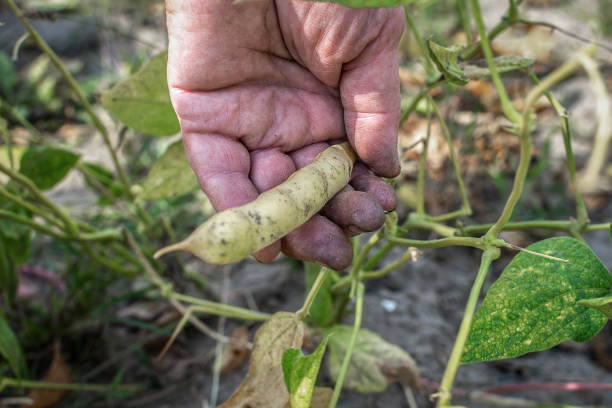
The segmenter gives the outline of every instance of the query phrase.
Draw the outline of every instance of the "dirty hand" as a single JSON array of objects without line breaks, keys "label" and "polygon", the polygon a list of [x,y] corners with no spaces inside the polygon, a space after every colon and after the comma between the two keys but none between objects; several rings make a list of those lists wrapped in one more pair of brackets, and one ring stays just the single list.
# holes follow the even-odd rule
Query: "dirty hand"
[{"label": "dirty hand", "polygon": [[400,172],[397,151],[397,125],[399,118],[399,91],[397,46],[404,27],[403,13],[398,8],[352,9],[332,3],[313,3],[299,0],[255,1],[233,5],[231,0],[166,0],[169,39],[168,80],[172,102],[180,121],[187,157],[204,191],[217,211],[251,202],[262,192],[280,184],[294,172],[308,163],[331,142],[348,137],[360,160],[354,169],[350,185],[334,197],[320,213],[279,241],[253,254],[261,262],[273,260],[281,250],[290,257],[317,262],[338,269],[346,268],[352,260],[352,249],[347,235],[378,229],[384,221],[384,212],[394,209],[395,199],[392,189],[380,177],[394,177]]}]

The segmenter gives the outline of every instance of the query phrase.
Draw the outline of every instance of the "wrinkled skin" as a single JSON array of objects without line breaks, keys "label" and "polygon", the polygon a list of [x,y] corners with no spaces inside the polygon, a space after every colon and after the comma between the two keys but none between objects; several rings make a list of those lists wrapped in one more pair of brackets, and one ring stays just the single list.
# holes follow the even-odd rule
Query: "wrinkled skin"
[{"label": "wrinkled skin", "polygon": [[217,211],[251,202],[262,192],[283,182],[297,169],[306,165],[331,142],[348,137],[360,160],[353,171],[352,183],[333,199],[322,212],[278,242],[254,254],[260,262],[272,261],[281,250],[290,257],[317,262],[338,269],[346,268],[352,260],[352,249],[347,236],[379,228],[384,220],[384,212],[395,208],[395,199],[392,189],[378,176],[393,177],[399,173],[397,146],[397,125],[399,118],[399,90],[397,48],[404,26],[403,12],[398,8],[352,9],[336,4],[288,0],[244,2],[233,6],[231,0],[166,0],[169,39],[168,80],[172,102],[180,121],[186,154],[201,186]]}]

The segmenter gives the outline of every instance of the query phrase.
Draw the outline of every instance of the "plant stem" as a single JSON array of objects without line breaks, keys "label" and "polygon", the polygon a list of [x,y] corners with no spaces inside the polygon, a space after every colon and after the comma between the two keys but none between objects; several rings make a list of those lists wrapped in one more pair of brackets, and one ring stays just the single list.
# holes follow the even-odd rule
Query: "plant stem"
[{"label": "plant stem", "polygon": [[310,308],[316,297],[320,289],[327,278],[329,274],[329,268],[323,267],[320,271],[307,296],[303,305],[296,313],[297,318],[300,320],[304,320],[308,316]]},{"label": "plant stem", "polygon": [[[544,221],[536,220],[534,221],[508,222],[504,225],[503,230],[531,230],[540,229],[561,231],[570,233],[573,227],[577,221]],[[463,228],[463,233],[468,236],[483,233],[490,229],[493,224],[483,224],[481,225],[476,225],[468,226]],[[601,224],[591,224],[584,227],[584,232],[589,232],[606,229],[609,223],[603,223]]]},{"label": "plant stem", "polygon": [[430,140],[432,119],[431,116],[431,110],[432,100],[427,92],[427,126],[425,139],[423,141],[422,151],[419,160],[419,166],[417,178],[417,202],[416,213],[423,216],[426,214],[425,207],[425,198],[424,189],[429,142]]},{"label": "plant stem", "polygon": [[402,110],[401,116],[399,122],[399,127],[401,128],[403,124],[412,112],[416,109],[419,102],[426,95],[433,89],[446,83],[447,83],[447,79],[442,78],[437,81],[433,83],[425,85],[412,99],[409,106],[404,110]]},{"label": "plant stem", "polygon": [[350,341],[345,354],[334,389],[332,397],[329,404],[329,408],[335,408],[338,401],[346,373],[347,373],[350,361],[357,339],[361,325],[363,308],[364,286],[361,282],[357,285],[356,302],[356,308],[353,329]]},{"label": "plant stem", "polygon": [[466,0],[456,0],[456,5],[457,9],[463,29],[465,33],[468,44],[472,44],[473,40],[471,29],[470,20],[467,10]]},{"label": "plant stem", "polygon": [[513,211],[521,195],[529,167],[531,156],[530,118],[533,106],[539,97],[550,88],[574,72],[580,65],[578,58],[572,58],[546,77],[530,91],[526,98],[522,119],[519,127],[520,149],[520,159],[515,176],[512,190],[501,214],[497,221],[485,235],[485,240],[495,238],[512,216]]},{"label": "plant stem", "polygon": [[449,147],[449,150],[458,185],[462,199],[463,208],[459,211],[468,214],[466,215],[471,215],[472,212],[466,192],[457,157],[449,130],[445,120],[433,98],[428,94],[427,96],[433,108],[433,110],[441,125],[444,136]]},{"label": "plant stem", "polygon": [[496,89],[501,103],[502,109],[507,118],[513,123],[517,125],[521,123],[521,116],[517,110],[514,107],[508,97],[502,81],[495,65],[493,53],[491,47],[478,0],[470,0],[470,2],[474,18],[480,38],[480,42],[482,50],[485,56],[492,80]]},{"label": "plant stem", "polygon": [[37,215],[44,219],[51,224],[59,228],[63,228],[63,224],[39,207],[29,203],[18,196],[11,193],[6,189],[2,186],[0,186],[0,195],[32,213]]},{"label": "plant stem", "polygon": [[433,65],[429,54],[429,51],[418,30],[409,10],[409,6],[404,6],[405,17],[406,21],[414,36],[420,48],[424,58],[425,62],[424,64],[425,70],[428,76],[431,77],[436,74],[436,70]]},{"label": "plant stem", "polygon": [[128,392],[135,392],[143,389],[143,386],[138,384],[124,385],[91,384],[67,383],[52,382],[28,380],[18,380],[16,379],[4,377],[0,379],[0,389],[4,387],[25,388],[63,390],[82,391],[99,392],[106,393],[115,391]]},{"label": "plant stem", "polygon": [[202,299],[174,292],[170,292],[167,296],[168,298],[177,300],[199,306],[201,311],[206,310],[208,313],[218,315],[234,318],[246,320],[263,321],[267,320],[270,316],[269,314],[250,310],[235,306],[223,304]]},{"label": "plant stem", "polygon": [[[574,191],[574,196],[576,205],[577,219],[578,223],[584,225],[588,223],[588,214],[580,190],[577,185],[576,178],[576,169],[573,151],[571,143],[571,131],[567,112],[558,100],[549,92],[545,92],[545,94],[561,120],[561,127],[570,176],[570,181]],[[531,68],[527,69],[528,75],[537,85],[540,81]]]},{"label": "plant stem", "polygon": [[133,198],[130,189],[130,184],[114,150],[108,134],[107,130],[98,116],[93,109],[72,75],[67,69],[61,60],[34,28],[16,5],[14,0],[6,0],[9,6],[17,17],[25,27],[34,43],[45,53],[59,70],[79,101],[90,117],[94,125],[99,131],[110,154],[120,180],[129,196]]},{"label": "plant stem", "polygon": [[453,237],[431,240],[423,240],[400,238],[392,236],[386,236],[388,241],[396,245],[409,246],[417,248],[439,248],[451,246],[465,246],[483,249],[484,245],[482,240],[478,238],[468,237]]},{"label": "plant stem", "polygon": [[480,291],[484,282],[491,263],[500,256],[500,252],[499,248],[493,247],[488,247],[482,254],[480,267],[470,292],[462,321],[448,362],[441,382],[440,389],[438,394],[439,398],[437,405],[439,407],[446,407],[450,406],[452,385],[453,385],[456,373],[458,369],[468,335],[470,330]]},{"label": "plant stem", "polygon": [[402,265],[408,261],[412,259],[415,249],[416,248],[410,248],[405,251],[403,255],[385,267],[375,271],[370,271],[362,272],[362,280],[378,279],[385,276],[392,271],[398,268]]},{"label": "plant stem", "polygon": [[45,205],[61,219],[68,233],[72,235],[78,235],[78,230],[75,221],[64,211],[45,196],[31,180],[23,175],[8,168],[0,163],[0,172],[4,173],[10,177],[10,178],[23,186],[40,202]]}]

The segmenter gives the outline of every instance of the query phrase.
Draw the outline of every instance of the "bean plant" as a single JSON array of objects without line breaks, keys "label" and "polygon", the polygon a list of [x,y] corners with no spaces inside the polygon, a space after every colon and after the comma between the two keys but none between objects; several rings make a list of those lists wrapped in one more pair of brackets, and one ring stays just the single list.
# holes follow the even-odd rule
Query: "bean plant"
[{"label": "bean plant", "polygon": [[[18,283],[17,267],[25,261],[32,231],[68,243],[119,276],[143,275],[182,316],[164,352],[187,322],[221,342],[232,341],[204,325],[197,314],[209,314],[242,320],[264,322],[255,335],[248,374],[234,394],[221,407],[336,407],[343,386],[363,392],[379,392],[394,378],[418,387],[418,367],[406,352],[361,327],[365,288],[370,280],[382,278],[418,256],[419,250],[462,246],[480,249],[480,262],[438,392],[433,395],[438,407],[451,407],[451,390],[460,365],[520,356],[526,353],[548,349],[566,340],[585,341],[597,334],[612,315],[612,275],[582,239],[585,233],[612,228],[610,223],[591,224],[577,181],[568,114],[548,90],[584,67],[591,69],[596,46],[589,45],[566,57],[565,62],[541,79],[531,69],[534,60],[508,55],[494,56],[490,42],[507,28],[527,21],[519,13],[520,0],[511,0],[501,21],[487,32],[478,0],[456,0],[457,9],[469,44],[450,46],[422,39],[412,18],[409,0],[336,0],[350,7],[404,6],[408,30],[420,47],[428,78],[418,93],[403,102],[400,125],[421,106],[429,125],[418,167],[416,209],[400,220],[395,212],[387,214],[385,225],[365,240],[354,238],[354,260],[348,271],[336,271],[310,263],[304,265],[308,288],[303,305],[298,311],[280,311],[269,314],[179,293],[162,276],[168,262],[181,262],[173,254],[154,261],[153,254],[160,246],[177,241],[168,219],[152,219],[147,203],[179,196],[198,189],[198,184],[185,159],[181,142],[171,143],[144,180],[135,186],[119,160],[107,129],[63,62],[40,36],[13,0],[6,3],[24,25],[30,38],[55,65],[101,137],[115,169],[111,172],[81,161],[78,154],[43,141],[30,145],[17,163],[9,136],[6,140],[10,165],[0,164],[0,170],[10,181],[0,187],[0,285],[5,303],[0,319],[0,351],[14,375],[2,374],[0,388],[59,388],[108,392],[110,386],[99,384],[55,384],[30,379],[25,356],[8,319]],[[472,212],[452,136],[432,91],[442,86],[462,87],[474,78],[491,78],[510,132],[519,140],[520,150],[512,188],[501,212],[492,224],[470,224]],[[567,220],[512,221],[512,216],[523,191],[530,165],[532,136],[536,123],[534,104],[544,95],[558,115],[576,211],[575,216]],[[167,54],[162,51],[137,72],[102,95],[102,104],[124,127],[162,138],[181,131],[169,99],[165,73]],[[132,228],[119,224],[101,229],[74,216],[44,194],[72,170],[80,172],[99,195],[130,216]],[[427,213],[424,190],[430,129],[434,117],[441,123],[463,203],[456,211],[434,216]],[[520,111],[510,102],[500,74],[509,71],[521,72],[533,82]],[[500,238],[501,231],[534,229],[564,234],[521,248]],[[519,251],[488,291],[477,312],[478,301],[486,275],[504,247]],[[336,384],[333,389],[315,385],[324,354],[328,355],[329,374]],[[255,233],[249,225],[236,242],[222,243],[228,252],[242,239],[255,240],[270,233],[265,225]],[[319,345],[307,357],[302,354],[305,331],[311,332]],[[35,136],[39,131],[9,106],[7,110]],[[415,232],[435,233],[441,238],[424,240],[413,238]],[[404,253],[395,259],[386,259],[393,248],[404,247]],[[113,384],[112,390],[137,391],[133,386]],[[337,157],[320,158],[332,169]],[[248,250],[228,263],[247,255],[255,247],[247,245]],[[353,325],[341,324],[352,314]],[[479,39],[471,36],[474,23]],[[485,64],[475,59],[484,54]],[[397,379],[388,375],[395,369]]]}]

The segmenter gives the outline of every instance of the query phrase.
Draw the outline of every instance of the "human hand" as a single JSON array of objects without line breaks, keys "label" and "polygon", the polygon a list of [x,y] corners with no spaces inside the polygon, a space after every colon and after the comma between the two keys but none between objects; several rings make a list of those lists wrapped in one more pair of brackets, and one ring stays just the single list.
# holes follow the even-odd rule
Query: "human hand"
[{"label": "human hand", "polygon": [[169,38],[168,81],[172,101],[180,122],[186,154],[202,188],[217,211],[251,202],[262,192],[280,184],[294,172],[308,163],[331,142],[348,137],[361,162],[355,166],[350,184],[333,198],[320,213],[279,241],[253,254],[260,262],[272,261],[281,250],[291,257],[320,263],[341,270],[351,264],[353,253],[347,235],[378,229],[384,222],[384,212],[395,209],[395,196],[389,185],[377,176],[394,177],[400,172],[397,151],[397,125],[399,118],[399,92],[397,48],[404,25],[402,9],[351,9],[337,4],[308,2],[299,0],[270,0],[249,2],[233,5],[231,0],[166,0]]}]

